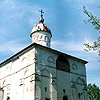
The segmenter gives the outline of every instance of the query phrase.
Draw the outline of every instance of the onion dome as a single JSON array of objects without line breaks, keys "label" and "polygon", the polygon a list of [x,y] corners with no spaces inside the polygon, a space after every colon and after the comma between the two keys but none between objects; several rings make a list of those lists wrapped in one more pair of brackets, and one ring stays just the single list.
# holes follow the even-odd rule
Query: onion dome
[{"label": "onion dome", "polygon": [[44,12],[41,12],[41,17],[40,15],[39,23],[32,28],[32,31],[30,37],[33,33],[41,31],[51,33],[51,32],[47,25],[44,24],[44,21],[42,13]]}]

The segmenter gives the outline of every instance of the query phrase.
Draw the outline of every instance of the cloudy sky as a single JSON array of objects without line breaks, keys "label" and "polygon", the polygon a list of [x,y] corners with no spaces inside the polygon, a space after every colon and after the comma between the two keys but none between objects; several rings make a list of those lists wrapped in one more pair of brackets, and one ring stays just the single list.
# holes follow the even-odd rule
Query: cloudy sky
[{"label": "cloudy sky", "polygon": [[30,36],[31,32],[33,26],[37,24],[40,16],[39,10],[43,8],[44,14],[45,24],[48,25],[52,32],[53,37],[52,38],[52,45],[51,47],[55,49],[74,56],[77,57],[81,58],[88,61],[89,62],[86,66],[87,70],[87,77],[88,83],[95,83],[100,86],[100,62],[97,62],[99,58],[95,52],[88,52],[84,51],[84,47],[83,44],[88,41],[89,42],[96,40],[99,34],[98,33],[92,26],[91,24],[85,24],[84,22],[87,18],[87,17],[83,12],[83,5],[85,5],[87,9],[97,16],[100,17],[100,8],[98,8],[100,5],[100,1],[98,0],[49,0],[0,0],[0,62],[1,62],[10,57],[17,52],[21,50],[27,46],[31,44],[31,40]]}]

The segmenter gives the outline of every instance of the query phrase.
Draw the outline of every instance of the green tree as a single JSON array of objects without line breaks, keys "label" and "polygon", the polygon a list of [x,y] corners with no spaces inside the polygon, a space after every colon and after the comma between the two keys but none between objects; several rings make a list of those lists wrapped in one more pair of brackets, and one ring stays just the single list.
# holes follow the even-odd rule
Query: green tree
[{"label": "green tree", "polygon": [[95,84],[88,84],[87,88],[88,94],[90,100],[100,100],[100,88]]},{"label": "green tree", "polygon": [[[98,31],[99,35],[100,35],[100,23],[100,19],[95,16],[90,12],[87,10],[85,6],[83,6],[83,12],[87,15],[88,19],[89,20],[85,20],[85,23],[91,23],[94,28]],[[93,45],[91,45],[88,43],[84,43],[85,47],[85,50],[90,51],[90,50],[97,51],[97,52],[100,57],[100,36],[95,40],[97,41],[93,41]]]}]

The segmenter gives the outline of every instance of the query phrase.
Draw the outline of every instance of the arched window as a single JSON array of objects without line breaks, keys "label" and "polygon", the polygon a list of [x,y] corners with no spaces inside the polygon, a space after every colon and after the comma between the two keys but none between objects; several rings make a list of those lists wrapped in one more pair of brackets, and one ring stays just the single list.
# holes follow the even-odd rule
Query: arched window
[{"label": "arched window", "polygon": [[68,72],[70,72],[70,68],[69,63],[66,57],[62,56],[58,56],[57,60],[56,61],[56,65],[57,69],[62,70]]}]

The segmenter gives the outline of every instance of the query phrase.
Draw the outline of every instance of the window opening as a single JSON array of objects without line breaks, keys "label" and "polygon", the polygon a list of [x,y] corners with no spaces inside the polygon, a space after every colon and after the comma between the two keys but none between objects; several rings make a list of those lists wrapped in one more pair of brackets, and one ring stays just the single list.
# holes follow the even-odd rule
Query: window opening
[{"label": "window opening", "polygon": [[62,70],[68,72],[70,72],[70,69],[69,62],[66,57],[65,57],[61,55],[59,56],[58,57],[56,61],[56,65],[57,69]]},{"label": "window opening", "polygon": [[45,87],[45,92],[47,92],[47,87]]},{"label": "window opening", "polygon": [[10,100],[10,97],[8,95],[7,100]]}]

